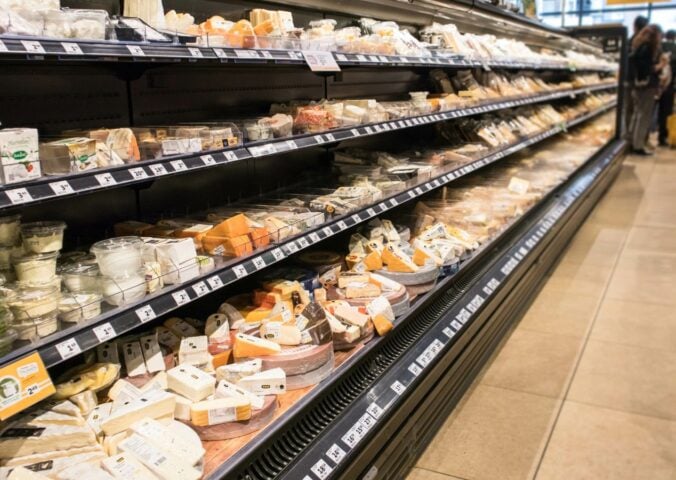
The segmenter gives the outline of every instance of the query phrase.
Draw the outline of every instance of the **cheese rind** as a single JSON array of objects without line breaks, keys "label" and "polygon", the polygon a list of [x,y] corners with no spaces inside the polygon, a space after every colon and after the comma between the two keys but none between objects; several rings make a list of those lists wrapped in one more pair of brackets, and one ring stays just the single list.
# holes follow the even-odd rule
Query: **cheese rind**
[{"label": "cheese rind", "polygon": [[0,458],[9,458],[36,454],[59,450],[65,450],[96,445],[96,439],[93,431],[87,426],[49,425],[42,426],[24,426],[17,428],[7,428],[0,433]]},{"label": "cheese rind", "polygon": [[201,473],[187,463],[176,457],[165,453],[137,434],[133,434],[118,445],[120,450],[129,454],[135,458],[162,479],[169,480],[199,480],[201,477]]},{"label": "cheese rind", "polygon": [[49,478],[32,471],[22,467],[17,467],[11,471],[11,473],[7,476],[7,480],[45,480]]},{"label": "cheese rind", "polygon": [[279,322],[267,322],[261,325],[260,330],[261,338],[272,341],[281,345],[292,346],[298,346],[301,342],[301,330],[296,325],[286,324]]}]

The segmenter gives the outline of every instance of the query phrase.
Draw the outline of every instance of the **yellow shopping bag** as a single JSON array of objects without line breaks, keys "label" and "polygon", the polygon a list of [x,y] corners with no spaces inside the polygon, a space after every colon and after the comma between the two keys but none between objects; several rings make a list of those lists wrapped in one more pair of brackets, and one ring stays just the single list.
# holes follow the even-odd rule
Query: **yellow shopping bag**
[{"label": "yellow shopping bag", "polygon": [[668,143],[670,147],[676,147],[676,114],[673,114],[668,117],[667,121],[668,137]]}]

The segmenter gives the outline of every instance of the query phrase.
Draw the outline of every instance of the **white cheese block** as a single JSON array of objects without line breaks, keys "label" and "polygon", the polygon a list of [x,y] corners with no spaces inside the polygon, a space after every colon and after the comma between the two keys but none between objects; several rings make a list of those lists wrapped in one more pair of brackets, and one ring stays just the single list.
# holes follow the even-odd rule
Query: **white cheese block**
[{"label": "white cheese block", "polygon": [[[96,463],[106,458],[106,454],[99,448],[96,452],[78,453],[73,454],[74,449],[59,452],[62,456],[54,456],[55,451],[40,455],[34,455],[29,458],[35,459],[30,462],[21,464],[24,467],[30,470],[35,471],[50,478],[55,478],[59,472],[78,464],[92,462]],[[0,478],[5,478],[10,471],[16,468],[16,466],[8,466],[0,468]],[[20,457],[24,459],[30,457]]]},{"label": "white cheese block", "polygon": [[254,394],[234,384],[224,380],[218,382],[216,389],[215,398],[239,398],[247,400],[250,402],[253,408],[259,410],[263,408],[264,402],[264,398]]},{"label": "white cheese block", "polygon": [[178,394],[172,393],[175,396],[176,400],[174,415],[175,418],[180,420],[189,421],[191,418],[191,407],[193,403],[190,399]]},{"label": "white cheese block", "polygon": [[86,419],[87,423],[92,429],[99,438],[103,433],[101,427],[101,423],[111,415],[112,411],[113,403],[109,401],[108,403],[104,403],[97,406],[90,412]]},{"label": "white cheese block", "polygon": [[123,453],[111,457],[104,460],[102,463],[103,468],[116,479],[125,480],[157,480],[156,476],[142,464],[129,454]]},{"label": "white cheese block", "polygon": [[17,428],[10,427],[0,432],[0,458],[10,458],[60,450],[96,445],[96,439],[93,431],[87,426],[50,425],[42,426],[25,426]]},{"label": "white cheese block", "polygon": [[197,255],[194,241],[190,238],[182,239],[165,239],[154,246],[157,260],[160,264],[163,276],[164,284],[170,284],[183,283],[199,275],[199,265],[196,259]]},{"label": "white cheese block", "polygon": [[81,464],[78,464],[63,470],[57,474],[55,478],[59,480],[114,480],[114,477],[99,467],[90,463],[85,463]]},{"label": "white cheese block", "polygon": [[168,387],[168,379],[167,375],[165,371],[161,371],[155,375],[152,380],[151,380],[141,387],[140,391],[144,393],[154,390],[166,390]]},{"label": "white cheese block", "polygon": [[358,326],[354,325],[350,325],[346,330],[344,336],[344,341],[350,343],[357,341],[360,338],[361,334],[361,330]]},{"label": "white cheese block", "polygon": [[281,394],[286,392],[286,375],[283,369],[279,368],[276,368],[264,371],[245,377],[236,382],[238,386],[256,395],[262,395]]},{"label": "white cheese block", "polygon": [[102,444],[105,452],[108,456],[113,456],[119,454],[119,445],[122,441],[126,439],[128,435],[126,430],[114,435],[104,437]]},{"label": "white cheese block", "polygon": [[145,417],[153,418],[157,418],[170,415],[172,416],[175,408],[175,397],[167,392],[157,390],[149,392],[125,405],[113,411],[111,415],[101,423],[101,428],[106,435],[113,435],[128,429],[131,424]]},{"label": "white cheese block", "polygon": [[168,385],[169,389],[186,397],[195,402],[202,400],[213,394],[215,390],[215,378],[191,365],[180,365],[168,371]]},{"label": "white cheese block", "polygon": [[244,377],[252,375],[261,371],[262,367],[262,359],[254,359],[248,361],[221,366],[216,369],[216,376],[217,380],[225,380],[232,383],[235,383]]},{"label": "white cheese block", "polygon": [[3,461],[2,465],[6,467],[25,466],[29,466],[45,462],[56,459],[64,458],[66,459],[78,456],[80,458],[86,459],[103,457],[103,451],[100,445],[91,445],[91,446],[75,448],[63,451],[60,450],[37,454],[11,458]]},{"label": "white cheese block", "polygon": [[[116,400],[120,394],[130,395],[136,398],[140,396],[142,392],[136,387],[129,382],[123,379],[118,379],[108,391],[108,397],[112,400]],[[137,392],[134,395],[134,390]]]},{"label": "white cheese block", "polygon": [[344,333],[347,329],[346,325],[341,322],[332,314],[325,309],[325,314],[330,327],[333,333]]},{"label": "white cheese block", "polygon": [[124,343],[122,348],[127,375],[131,377],[147,374],[147,370],[141,348],[140,343],[136,341],[137,342],[128,342]]},{"label": "white cheese block", "polygon": [[210,360],[208,349],[208,340],[207,336],[194,336],[183,338],[181,341],[179,351],[179,364],[198,365],[202,365],[207,364]]},{"label": "white cheese block", "polygon": [[51,399],[43,402],[38,405],[42,409],[73,416],[80,417],[81,413],[78,407],[71,402],[67,400],[51,400]]},{"label": "white cheese block", "polygon": [[7,476],[7,480],[44,480],[48,479],[48,477],[32,471],[22,467],[17,467],[11,471],[11,473]]},{"label": "white cheese block", "polygon": [[98,401],[96,393],[91,390],[85,390],[69,398],[80,410],[82,414],[86,416],[98,405]]},{"label": "white cheese block", "polygon": [[99,363],[120,363],[119,358],[118,345],[116,341],[112,341],[99,345],[97,348],[97,359]]},{"label": "white cheese block", "polygon": [[205,451],[201,445],[197,446],[185,441],[169,429],[160,423],[154,420],[146,418],[132,425],[131,430],[135,433],[143,437],[162,450],[169,452],[185,461],[191,465],[195,465],[202,461],[204,457]]},{"label": "white cheese block", "polygon": [[129,384],[117,392],[115,400],[112,403],[112,411],[114,412],[120,408],[142,397],[143,393],[133,385]]},{"label": "white cheese block", "polygon": [[156,335],[141,336],[140,343],[145,363],[148,372],[153,373],[166,370],[163,356]]},{"label": "white cheese block", "polygon": [[207,319],[205,327],[205,333],[211,342],[222,342],[230,339],[230,328],[227,314],[216,313],[209,316]]},{"label": "white cheese block", "polygon": [[132,434],[129,438],[125,439],[119,446],[121,451],[128,453],[142,463],[160,478],[166,480],[199,480],[202,476],[200,472],[187,463],[172,455],[166,454],[142,437],[137,434]]},{"label": "white cheese block", "polygon": [[296,346],[300,344],[302,339],[301,330],[296,325],[286,324],[274,321],[272,322],[267,322],[261,325],[260,330],[261,337],[267,340],[270,340],[281,345],[290,346]]},{"label": "white cheese block", "polygon": [[25,425],[34,426],[57,425],[82,426],[85,422],[83,416],[73,416],[49,410],[36,409],[23,415],[14,423],[14,426],[21,426]]}]

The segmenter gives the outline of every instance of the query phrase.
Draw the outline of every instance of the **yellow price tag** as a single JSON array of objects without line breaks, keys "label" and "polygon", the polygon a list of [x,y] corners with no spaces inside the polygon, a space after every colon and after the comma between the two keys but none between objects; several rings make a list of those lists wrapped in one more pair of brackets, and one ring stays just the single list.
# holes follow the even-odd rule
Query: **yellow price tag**
[{"label": "yellow price tag", "polygon": [[34,352],[0,369],[0,420],[5,420],[15,414],[41,401],[55,393],[55,388],[38,353]]}]

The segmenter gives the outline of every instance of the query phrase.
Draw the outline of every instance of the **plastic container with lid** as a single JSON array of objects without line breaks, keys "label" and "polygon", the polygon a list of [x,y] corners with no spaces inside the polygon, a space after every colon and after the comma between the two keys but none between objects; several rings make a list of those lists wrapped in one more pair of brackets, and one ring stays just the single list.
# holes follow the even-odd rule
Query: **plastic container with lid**
[{"label": "plastic container with lid", "polygon": [[12,318],[13,318],[9,309],[3,305],[0,305],[0,336],[4,335],[8,328],[11,324]]},{"label": "plastic container with lid", "polygon": [[54,333],[58,330],[58,325],[57,312],[54,311],[38,317],[27,318],[21,321],[18,321],[13,324],[13,328],[16,330],[19,340],[35,341],[41,338],[43,338]]},{"label": "plastic container with lid", "polygon": [[105,276],[101,277],[101,289],[104,301],[109,304],[115,306],[121,306],[130,304],[143,298],[146,294],[147,287],[143,268],[124,275],[112,276]]},{"label": "plastic container with lid", "polygon": [[83,9],[69,10],[71,18],[71,38],[87,40],[105,40],[108,23],[108,14],[105,10]]},{"label": "plastic container with lid", "polygon": [[8,270],[12,268],[12,257],[16,256],[20,256],[23,252],[22,247],[12,246],[4,246],[0,245],[0,271]]},{"label": "plastic container with lid", "polygon": [[7,299],[7,304],[13,315],[16,322],[21,322],[32,319],[36,319],[52,313],[56,314],[60,297],[60,291],[56,286],[52,285],[41,287],[32,287],[20,286],[9,295]]},{"label": "plastic container with lid", "polygon": [[26,254],[12,257],[12,260],[18,280],[22,282],[28,282],[32,284],[41,284],[50,282],[55,278],[56,274],[57,252],[48,253]]},{"label": "plastic container with lid", "polygon": [[31,253],[39,253],[58,252],[63,246],[63,237],[66,224],[60,221],[44,221],[21,224],[21,234],[25,251]]},{"label": "plastic container with lid", "polygon": [[101,314],[101,309],[102,295],[96,292],[81,292],[73,294],[67,294],[63,296],[59,302],[59,318],[62,322],[71,323],[79,323],[83,321],[91,319]]},{"label": "plastic container with lid", "polygon": [[18,337],[16,330],[12,329],[7,329],[4,333],[0,334],[0,356],[6,355],[12,351],[14,342]]},{"label": "plastic container with lid", "polygon": [[63,267],[60,271],[64,285],[68,291],[73,293],[84,292],[100,292],[100,273],[98,265],[78,264],[71,264]]},{"label": "plastic container with lid", "polygon": [[91,252],[95,255],[102,275],[109,277],[119,277],[135,274],[142,268],[142,254],[143,242],[139,237],[127,236],[125,237],[118,237],[105,240],[95,243],[91,248]]},{"label": "plastic container with lid", "polygon": [[0,217],[0,245],[7,246],[14,246],[18,244],[20,237],[20,226],[21,214]]}]

